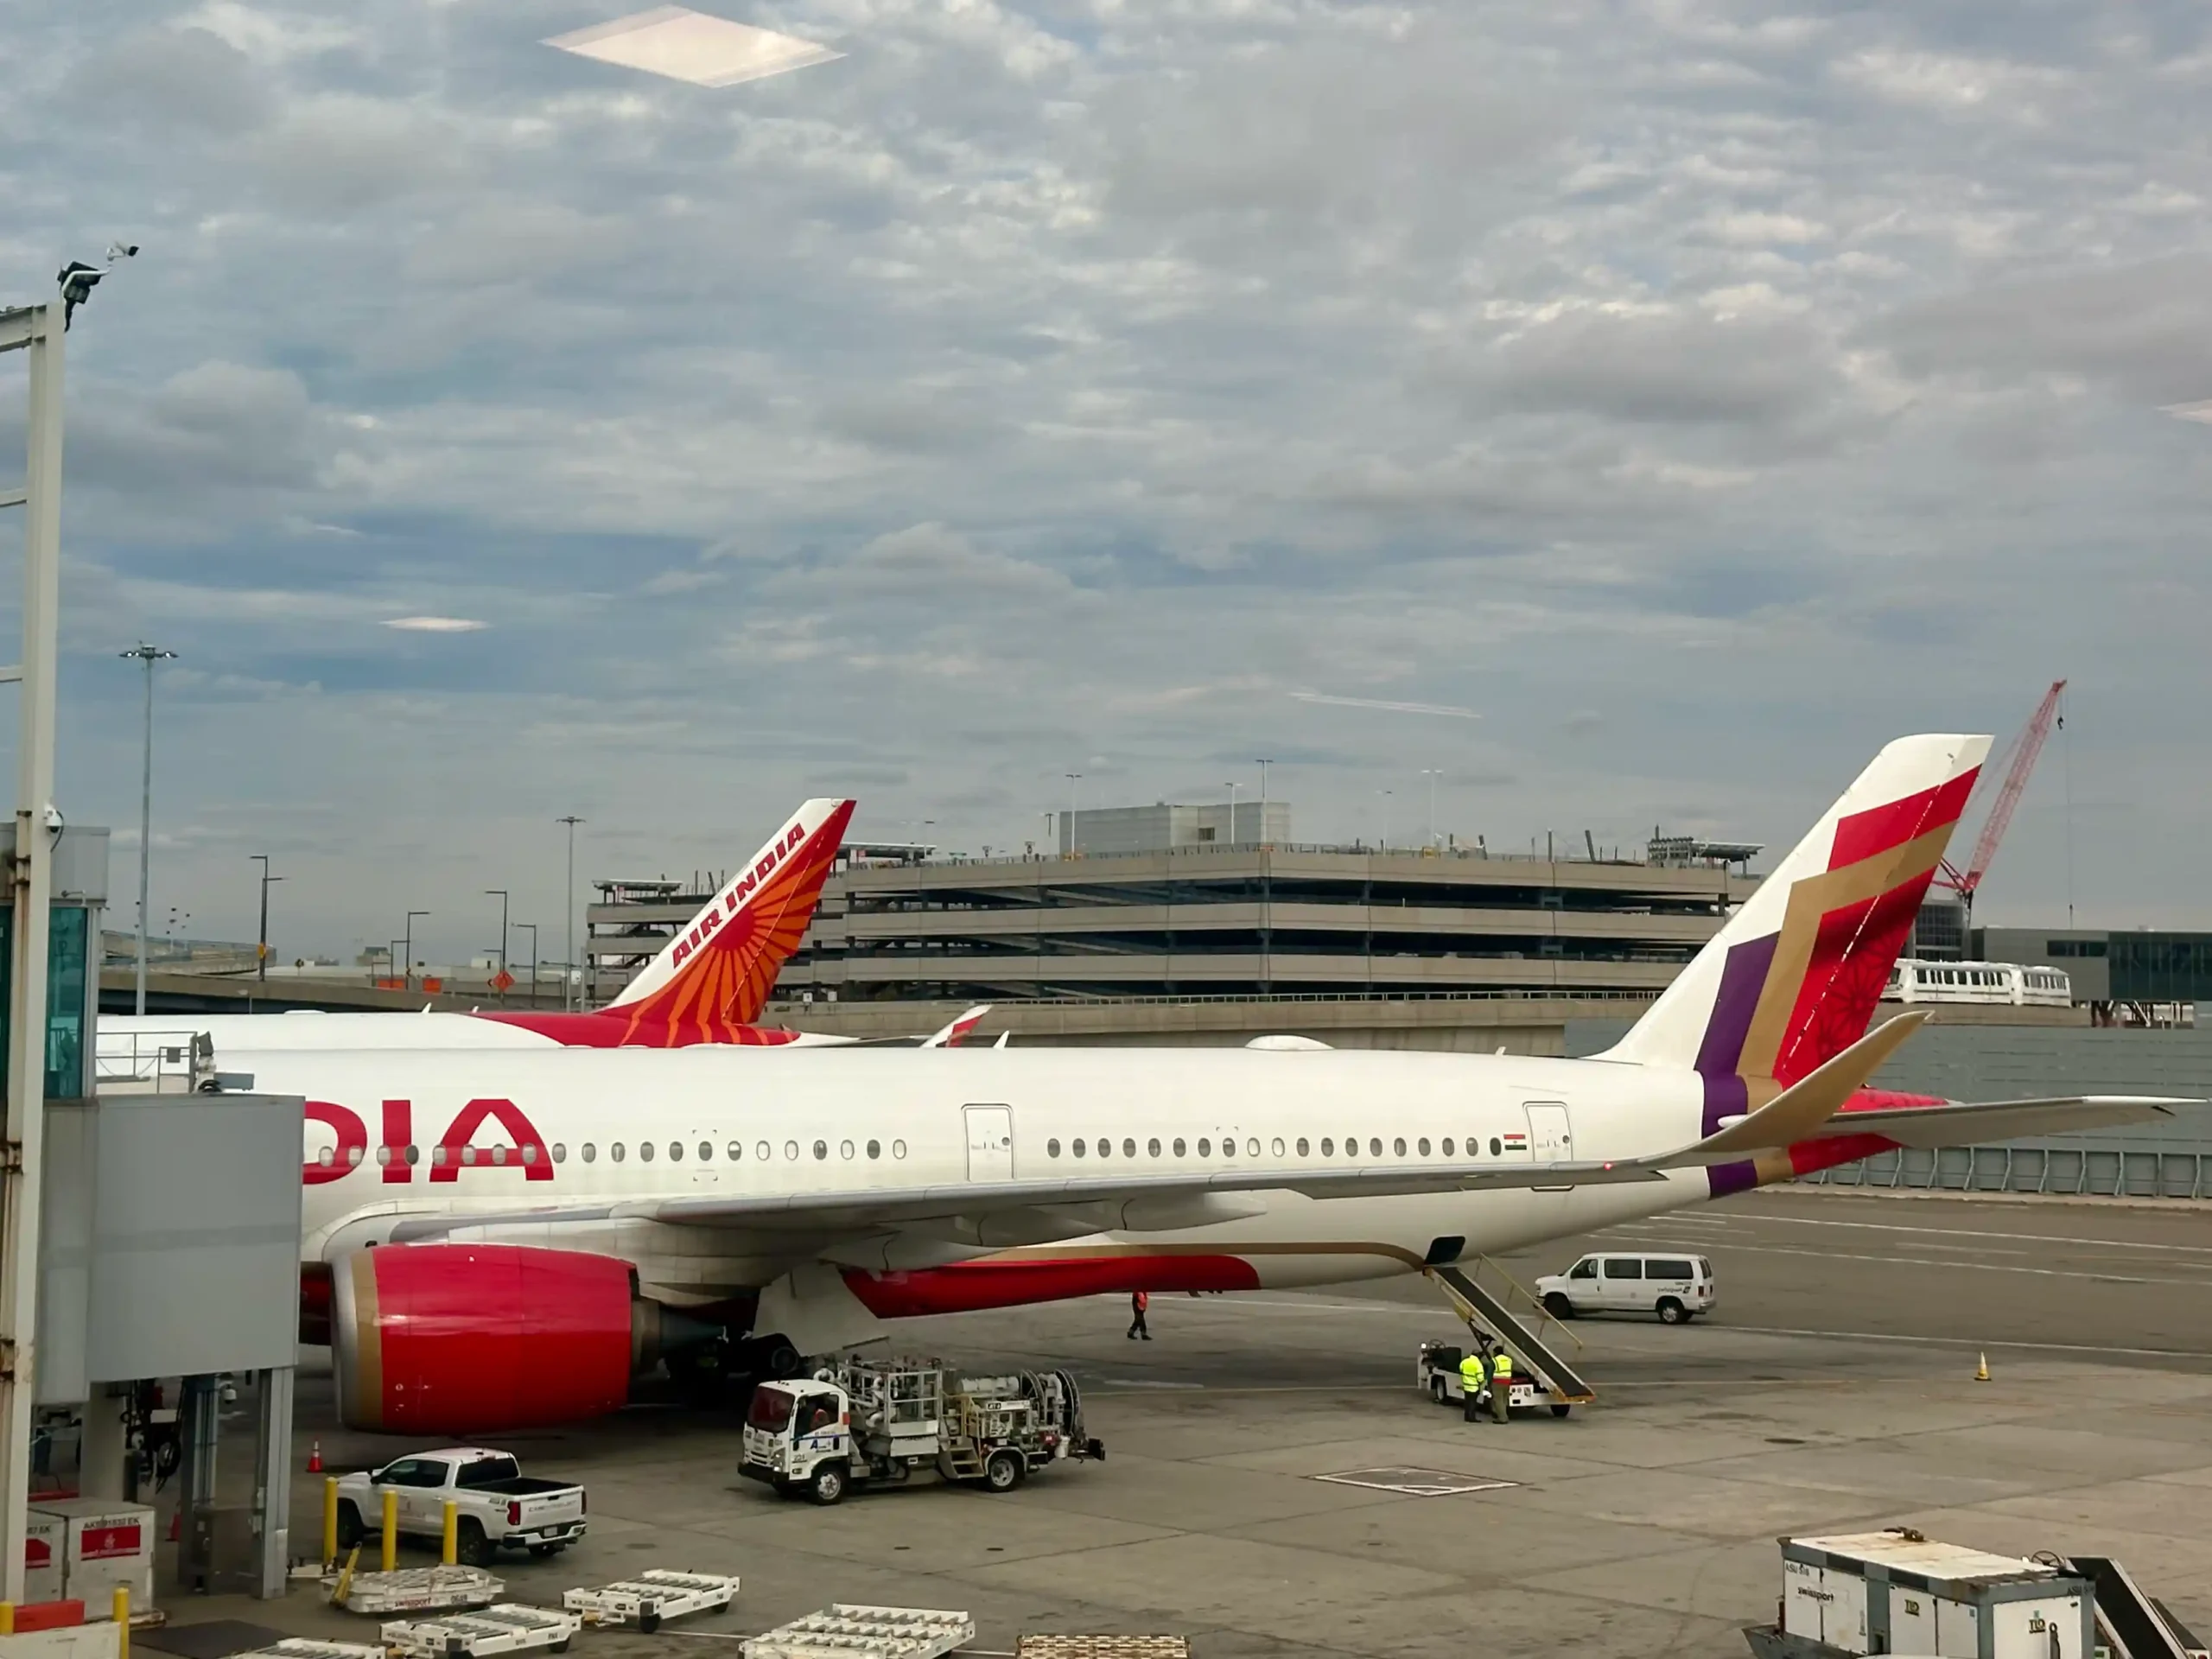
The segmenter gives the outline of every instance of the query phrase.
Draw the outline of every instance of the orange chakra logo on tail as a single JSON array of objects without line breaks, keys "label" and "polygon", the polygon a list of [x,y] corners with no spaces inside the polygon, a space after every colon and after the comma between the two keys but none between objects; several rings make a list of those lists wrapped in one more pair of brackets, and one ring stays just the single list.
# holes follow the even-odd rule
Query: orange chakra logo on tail
[{"label": "orange chakra logo on tail", "polygon": [[607,1011],[625,1016],[624,1045],[678,1046],[698,1042],[743,1043],[761,1040],[754,1026],[784,963],[798,948],[840,847],[855,804],[843,800],[810,833],[798,822],[779,836],[696,918],[670,951],[671,976],[635,1001]]}]

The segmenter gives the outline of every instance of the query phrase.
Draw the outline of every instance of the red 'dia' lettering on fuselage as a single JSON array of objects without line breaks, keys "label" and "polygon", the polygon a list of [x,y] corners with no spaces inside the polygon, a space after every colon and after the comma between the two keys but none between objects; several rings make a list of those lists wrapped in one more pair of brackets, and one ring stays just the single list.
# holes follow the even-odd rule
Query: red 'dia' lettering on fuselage
[{"label": "red 'dia' lettering on fuselage", "polygon": [[[431,1151],[429,1179],[434,1182],[456,1182],[462,1168],[521,1167],[527,1181],[553,1180],[555,1172],[545,1144],[532,1122],[511,1099],[482,1096],[468,1101],[448,1125]],[[302,1184],[315,1185],[341,1179],[367,1159],[368,1133],[361,1116],[346,1107],[330,1102],[308,1101],[303,1116],[328,1128],[336,1144],[302,1165]],[[377,1158],[385,1184],[409,1184],[413,1179],[412,1102],[404,1098],[382,1101],[383,1138]],[[495,1121],[509,1137],[487,1148],[474,1146],[473,1136],[487,1119]]]}]

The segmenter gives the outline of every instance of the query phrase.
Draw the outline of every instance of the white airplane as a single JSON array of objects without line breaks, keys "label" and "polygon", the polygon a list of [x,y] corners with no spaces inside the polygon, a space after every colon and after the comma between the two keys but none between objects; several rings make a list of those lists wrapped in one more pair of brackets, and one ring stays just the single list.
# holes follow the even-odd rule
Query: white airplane
[{"label": "white airplane", "polygon": [[756,1024],[782,967],[801,942],[855,806],[851,799],[808,799],[677,936],[603,1008],[574,1012],[479,1007],[464,1012],[288,1013],[239,1015],[156,1014],[100,1017],[104,1067],[131,1065],[132,1048],[186,1031],[209,1035],[218,1054],[292,1050],[526,1050],[568,1047],[825,1045],[849,1041]]},{"label": "white airplane", "polygon": [[853,1050],[839,1059],[714,1050],[474,1053],[276,1053],[228,1057],[264,1090],[308,1097],[304,1313],[333,1342],[342,1414],[356,1427],[456,1434],[579,1418],[619,1407],[636,1371],[702,1332],[749,1337],[748,1367],[873,1340],[896,1318],[1116,1292],[1303,1287],[1393,1274],[1650,1216],[1891,1149],[1976,1143],[2160,1117],[2161,1101],[2088,1096],[1961,1106],[1862,1087],[1925,1014],[1866,1027],[1989,744],[1985,737],[1916,736],[1890,744],[1614,1050],[1589,1060],[1310,1049]]}]

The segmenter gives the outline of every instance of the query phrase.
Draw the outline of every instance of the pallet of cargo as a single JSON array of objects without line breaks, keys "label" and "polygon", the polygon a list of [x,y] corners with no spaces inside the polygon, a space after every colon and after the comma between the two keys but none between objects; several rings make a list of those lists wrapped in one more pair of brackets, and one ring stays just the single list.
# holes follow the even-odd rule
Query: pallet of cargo
[{"label": "pallet of cargo", "polygon": [[566,1611],[581,1615],[583,1624],[614,1626],[632,1624],[650,1634],[664,1621],[701,1612],[725,1611],[741,1587],[740,1577],[656,1568],[645,1570],[634,1577],[594,1588],[575,1588],[564,1592],[562,1605]]},{"label": "pallet of cargo", "polygon": [[526,1650],[565,1651],[583,1622],[577,1614],[503,1602],[475,1612],[452,1613],[429,1618],[384,1623],[379,1631],[387,1653],[415,1659],[442,1659],[444,1655],[465,1655],[475,1659]]},{"label": "pallet of cargo", "polygon": [[400,1569],[391,1572],[356,1573],[334,1580],[334,1603],[350,1611],[368,1616],[488,1607],[501,1599],[505,1590],[505,1581],[478,1567],[440,1566],[432,1567]]},{"label": "pallet of cargo", "polygon": [[743,1642],[744,1659],[938,1659],[974,1639],[976,1629],[969,1612],[834,1603],[827,1609]]},{"label": "pallet of cargo", "polygon": [[1185,1637],[1154,1635],[1026,1635],[1018,1639],[1014,1659],[1190,1659],[1190,1646]]}]

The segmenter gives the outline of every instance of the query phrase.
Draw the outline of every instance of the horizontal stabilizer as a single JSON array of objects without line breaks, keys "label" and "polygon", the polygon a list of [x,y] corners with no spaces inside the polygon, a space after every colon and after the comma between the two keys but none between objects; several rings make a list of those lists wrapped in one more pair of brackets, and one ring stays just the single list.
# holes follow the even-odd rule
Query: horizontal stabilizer
[{"label": "horizontal stabilizer", "polygon": [[1892,1018],[1797,1082],[1761,1108],[1681,1152],[1659,1160],[1664,1167],[1684,1167],[1734,1162],[1759,1152],[1777,1150],[1817,1135],[1903,1043],[1930,1017],[1927,1012],[1915,1011]]},{"label": "horizontal stabilizer", "polygon": [[1878,1135],[1901,1147],[1927,1148],[1986,1144],[2019,1138],[2083,1132],[2170,1119],[2177,1108],[2206,1103],[2184,1098],[2112,1096],[2084,1096],[1842,1112],[1822,1127],[1815,1139],[1871,1133]]}]

